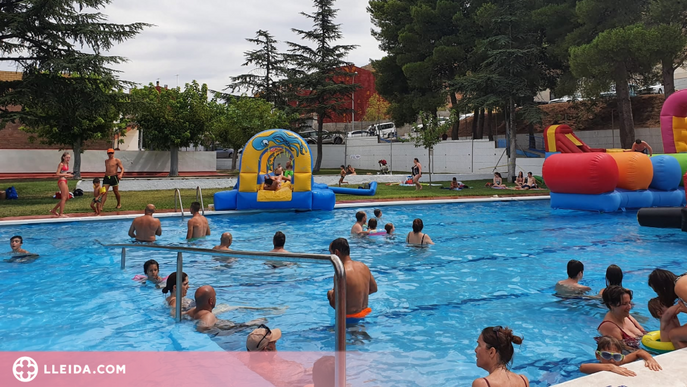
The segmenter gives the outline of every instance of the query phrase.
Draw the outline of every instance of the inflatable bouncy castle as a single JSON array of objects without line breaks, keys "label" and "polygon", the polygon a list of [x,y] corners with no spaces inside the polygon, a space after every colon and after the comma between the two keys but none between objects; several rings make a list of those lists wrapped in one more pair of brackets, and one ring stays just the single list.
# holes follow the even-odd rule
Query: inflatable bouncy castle
[{"label": "inflatable bouncy castle", "polygon": [[[335,195],[326,184],[315,184],[312,176],[313,160],[308,144],[296,133],[281,129],[270,129],[257,134],[250,139],[244,146],[239,165],[239,175],[238,182],[233,190],[217,192],[214,196],[214,205],[216,210],[284,209],[303,210],[333,210],[335,202]],[[293,175],[281,184],[281,188],[275,191],[263,189],[264,180],[273,168],[274,161],[280,153],[285,153],[292,159],[293,169]]]}]

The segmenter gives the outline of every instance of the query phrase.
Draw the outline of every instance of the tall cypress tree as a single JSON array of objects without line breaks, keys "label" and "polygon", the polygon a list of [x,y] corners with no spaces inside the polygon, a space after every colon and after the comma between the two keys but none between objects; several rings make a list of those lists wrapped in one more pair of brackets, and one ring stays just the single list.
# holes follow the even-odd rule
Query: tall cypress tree
[{"label": "tall cypress tree", "polygon": [[314,0],[315,13],[310,14],[302,12],[301,14],[313,22],[313,30],[306,31],[298,29],[291,29],[305,41],[314,42],[314,48],[304,44],[287,42],[289,47],[288,61],[290,65],[289,76],[287,82],[292,91],[291,99],[296,103],[296,108],[300,114],[317,116],[317,145],[318,153],[315,165],[314,171],[319,171],[322,158],[322,131],[324,119],[333,115],[351,112],[349,95],[359,86],[348,80],[355,74],[345,67],[352,65],[344,60],[347,54],[357,46],[353,45],[335,45],[334,43],[341,38],[340,25],[333,22],[338,11],[333,8],[334,0]]}]

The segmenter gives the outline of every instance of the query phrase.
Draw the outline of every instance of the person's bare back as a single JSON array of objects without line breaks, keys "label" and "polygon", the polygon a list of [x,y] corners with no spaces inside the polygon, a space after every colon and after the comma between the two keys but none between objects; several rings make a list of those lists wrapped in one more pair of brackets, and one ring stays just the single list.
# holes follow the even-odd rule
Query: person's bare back
[{"label": "person's bare back", "polygon": [[186,239],[191,239],[200,238],[211,235],[209,224],[206,218],[199,212],[201,208],[199,202],[193,202],[190,207],[190,211],[193,217],[187,222],[188,228]]},{"label": "person's bare back", "polygon": [[145,242],[154,242],[157,236],[161,236],[161,224],[160,220],[153,217],[153,213],[155,212],[155,205],[149,204],[146,208],[145,215],[134,219],[129,230],[128,235],[138,241]]},{"label": "person's bare back", "polygon": [[[350,250],[348,246],[348,242],[343,238],[339,238],[330,244],[330,253],[338,255],[344,266],[346,277],[346,314],[351,315],[359,313],[368,307],[368,295],[377,292],[377,284],[368,267],[363,262],[353,261],[350,257]],[[328,291],[327,295],[331,306],[335,307],[335,301],[333,289]]]}]

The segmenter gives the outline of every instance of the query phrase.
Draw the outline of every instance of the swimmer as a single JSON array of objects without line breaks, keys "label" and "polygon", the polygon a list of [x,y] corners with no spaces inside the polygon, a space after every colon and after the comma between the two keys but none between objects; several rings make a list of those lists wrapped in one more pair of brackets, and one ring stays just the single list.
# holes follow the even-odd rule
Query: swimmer
[{"label": "swimmer", "polygon": [[271,252],[280,253],[289,253],[288,251],[284,249],[286,238],[285,234],[280,231],[278,231],[274,234],[273,239],[273,249],[269,251]]},{"label": "swimmer", "polygon": [[104,195],[105,189],[100,184],[100,179],[96,177],[93,180],[93,189],[94,187],[93,196],[94,196],[90,205],[94,211],[95,215],[100,215],[102,208],[102,199]]},{"label": "swimmer", "polygon": [[[377,292],[377,284],[372,274],[369,269],[364,263],[352,260],[350,256],[350,248],[348,242],[345,238],[338,238],[331,242],[329,249],[330,253],[338,256],[343,264],[346,275],[345,279],[346,283],[346,315],[354,315],[369,310],[368,305],[368,296],[373,293]],[[327,291],[327,297],[330,303],[331,307],[335,307],[334,289]]]},{"label": "swimmer", "polygon": [[271,329],[262,323],[258,328],[252,331],[248,336],[246,342],[246,348],[248,352],[258,352],[262,351],[267,352],[273,352],[277,351],[276,346],[276,342],[281,338],[282,334],[281,330],[278,328]]},{"label": "swimmer", "polygon": [[147,280],[155,283],[159,283],[164,280],[159,276],[159,263],[152,258],[144,263],[144,271]]},{"label": "swimmer", "polygon": [[[176,309],[176,287],[177,273],[173,272],[168,276],[166,282],[166,286],[162,290],[162,294],[172,293],[166,299],[167,304],[171,309],[171,315],[175,316]],[[189,282],[188,275],[182,272],[182,289],[181,293],[182,299],[182,311],[185,306],[183,302],[183,299],[186,295],[189,288]]]},{"label": "swimmer", "polygon": [[375,209],[374,212],[375,217],[378,222],[381,222],[382,212],[380,209]]},{"label": "swimmer", "polygon": [[368,234],[368,231],[363,230],[363,227],[366,223],[367,217],[365,212],[363,211],[358,211],[356,214],[356,224],[355,222],[351,229],[351,234],[355,236],[364,236]]},{"label": "swimmer", "polygon": [[423,227],[423,221],[418,218],[413,220],[412,227],[413,231],[408,233],[406,240],[406,243],[419,246],[428,245],[434,245],[434,243],[429,235],[422,233]]},{"label": "swimmer", "polygon": [[161,228],[161,224],[160,220],[153,217],[156,209],[153,204],[148,204],[144,211],[144,215],[136,218],[133,220],[128,233],[129,236],[140,242],[153,242],[156,240],[156,236],[160,236],[162,231]]},{"label": "swimmer", "polygon": [[520,345],[522,342],[522,338],[514,335],[511,329],[507,327],[496,326],[483,329],[477,341],[477,346],[475,349],[476,361],[476,365],[490,373],[487,377],[475,379],[472,384],[472,387],[509,386],[522,386],[529,387],[529,381],[524,375],[512,373],[507,367],[512,361],[514,350],[513,343]]},{"label": "swimmer", "polygon": [[603,336],[597,342],[596,358],[600,363],[588,363],[580,365],[580,372],[591,374],[602,371],[608,371],[625,376],[636,376],[635,372],[620,366],[632,362],[641,358],[645,361],[645,366],[654,371],[658,371],[663,370],[658,363],[649,353],[641,349],[626,355],[622,354],[623,344],[615,338],[607,336]]},{"label": "swimmer", "polygon": [[15,235],[10,238],[10,246],[12,251],[10,252],[13,254],[29,254],[29,252],[23,249],[22,248],[23,243],[23,239],[20,235]]},{"label": "swimmer", "polygon": [[579,282],[583,277],[584,267],[583,263],[577,260],[570,260],[567,265],[567,273],[569,278],[556,282],[555,291],[560,295],[578,295],[590,291],[592,288],[579,284]]},{"label": "swimmer", "polygon": [[220,244],[220,245],[215,246],[214,245],[213,250],[229,250],[233,240],[232,234],[230,232],[226,232],[221,235]]},{"label": "swimmer", "polygon": [[[623,273],[620,267],[614,264],[608,266],[606,273],[606,287],[613,286],[622,286]],[[605,289],[600,289],[599,296],[602,296]]]},{"label": "swimmer", "polygon": [[192,202],[190,207],[190,211],[193,217],[188,221],[188,230],[186,238],[188,240],[193,239],[200,238],[211,235],[211,232],[209,224],[207,220],[204,216],[199,213],[201,207],[199,202]]},{"label": "swimmer", "polygon": [[252,331],[248,336],[246,340],[246,350],[252,354],[244,361],[247,367],[254,372],[270,383],[275,386],[306,386],[311,380],[310,372],[302,365],[298,362],[284,359],[277,354],[276,342],[281,338],[281,330],[277,328],[271,329],[262,323],[258,328]]},{"label": "swimmer", "polygon": [[376,218],[370,218],[368,222],[368,234],[375,233],[377,232],[377,225],[378,223]]},{"label": "swimmer", "polygon": [[672,330],[681,326],[680,322],[677,316],[680,313],[687,313],[687,307],[681,301],[669,308],[665,307],[660,301],[658,297],[656,297],[649,300],[648,307],[651,315],[655,318],[660,320],[660,338],[661,342],[672,342],[670,334]]},{"label": "swimmer", "polygon": [[200,320],[196,325],[196,329],[199,331],[206,331],[213,327],[217,321],[217,317],[212,313],[216,303],[216,294],[214,288],[209,285],[204,285],[197,289],[194,296],[196,307],[189,310],[186,314],[194,320]]},{"label": "swimmer", "polygon": [[387,235],[393,235],[395,228],[393,224],[391,223],[387,223],[385,226],[385,228]]}]

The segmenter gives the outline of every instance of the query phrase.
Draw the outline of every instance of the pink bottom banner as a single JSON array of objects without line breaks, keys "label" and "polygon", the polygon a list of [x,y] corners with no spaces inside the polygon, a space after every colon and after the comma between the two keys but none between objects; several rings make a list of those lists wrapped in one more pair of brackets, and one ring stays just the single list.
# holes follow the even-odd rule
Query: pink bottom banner
[{"label": "pink bottom banner", "polygon": [[307,386],[313,384],[313,378],[333,383],[336,361],[333,353],[317,352],[261,352],[257,353],[227,352],[0,352],[0,385],[4,387],[11,386],[67,386],[71,387],[86,386],[146,386],[157,385],[180,386],[249,386],[253,387],[272,386]]}]

